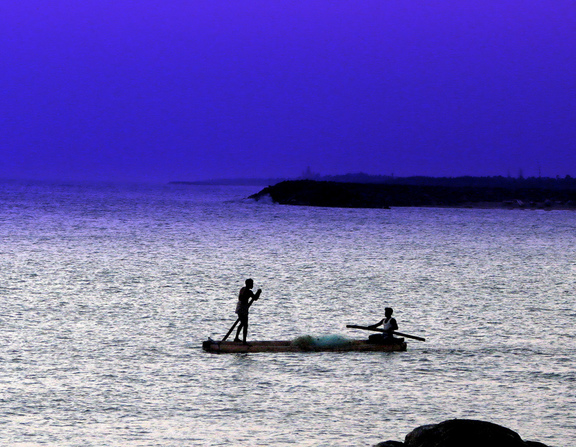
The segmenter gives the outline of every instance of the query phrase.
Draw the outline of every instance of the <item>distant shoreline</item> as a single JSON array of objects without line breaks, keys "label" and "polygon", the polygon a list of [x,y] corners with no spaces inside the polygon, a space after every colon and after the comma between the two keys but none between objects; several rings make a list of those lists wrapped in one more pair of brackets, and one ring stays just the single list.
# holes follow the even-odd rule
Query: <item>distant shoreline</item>
[{"label": "distant shoreline", "polygon": [[248,178],[246,179],[220,179],[197,181],[170,181],[169,184],[174,185],[206,186],[267,186],[277,184],[287,179],[277,178],[264,179],[256,178]]},{"label": "distant shoreline", "polygon": [[268,187],[249,197],[256,200],[269,200],[283,205],[350,208],[368,208],[387,209],[393,207],[426,207],[449,208],[563,210],[576,210],[576,190],[571,188],[565,189],[560,188],[494,187],[417,185],[347,183],[309,180],[294,180],[282,182]]}]

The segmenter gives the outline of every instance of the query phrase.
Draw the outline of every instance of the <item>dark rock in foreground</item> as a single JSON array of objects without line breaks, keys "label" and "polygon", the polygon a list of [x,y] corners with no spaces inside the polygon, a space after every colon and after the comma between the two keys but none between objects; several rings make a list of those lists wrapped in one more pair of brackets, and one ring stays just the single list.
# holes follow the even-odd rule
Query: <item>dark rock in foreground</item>
[{"label": "dark rock in foreground", "polygon": [[415,429],[406,436],[404,443],[396,441],[386,441],[378,444],[374,447],[548,447],[543,444],[532,441],[523,441],[517,433],[509,429],[493,423],[483,421],[459,419],[445,421],[438,424],[421,426]]},{"label": "dark rock in foreground", "polygon": [[266,188],[249,197],[258,200],[267,199],[279,204],[308,206],[354,208],[424,207],[441,207],[551,209],[576,209],[576,191],[568,190],[555,190],[535,188],[466,187],[418,185],[342,183],[306,180],[285,181]]}]

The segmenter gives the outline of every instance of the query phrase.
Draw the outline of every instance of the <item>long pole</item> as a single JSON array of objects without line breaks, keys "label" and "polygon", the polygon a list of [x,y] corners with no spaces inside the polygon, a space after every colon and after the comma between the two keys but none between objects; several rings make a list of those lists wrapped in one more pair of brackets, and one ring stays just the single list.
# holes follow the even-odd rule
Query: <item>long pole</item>
[{"label": "long pole", "polygon": [[[389,332],[382,329],[356,325],[348,325],[345,327],[349,328],[366,330],[378,332]],[[420,337],[407,334],[395,331],[391,332],[396,335],[421,341],[425,341],[425,338]]]},{"label": "long pole", "polygon": [[[238,318],[224,337],[221,341],[222,342],[224,342],[230,335],[233,331],[236,326],[239,323],[240,319],[241,318]],[[256,296],[251,299],[248,304],[248,308],[250,308],[253,302],[259,297],[260,293],[257,292]]]}]

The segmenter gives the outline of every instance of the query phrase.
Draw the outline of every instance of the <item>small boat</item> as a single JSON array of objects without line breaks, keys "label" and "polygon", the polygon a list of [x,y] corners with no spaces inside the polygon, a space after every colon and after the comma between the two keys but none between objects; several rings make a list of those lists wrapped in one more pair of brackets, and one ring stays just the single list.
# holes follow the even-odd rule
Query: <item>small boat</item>
[{"label": "small boat", "polygon": [[341,338],[337,340],[326,340],[321,338],[308,336],[299,337],[294,340],[280,341],[250,341],[245,344],[241,342],[220,341],[215,341],[210,338],[202,344],[204,351],[217,354],[224,353],[246,353],[269,352],[349,352],[353,351],[364,352],[381,352],[406,351],[407,345],[403,338],[395,338],[390,342],[381,344],[369,343],[367,339],[362,340],[348,339]]}]

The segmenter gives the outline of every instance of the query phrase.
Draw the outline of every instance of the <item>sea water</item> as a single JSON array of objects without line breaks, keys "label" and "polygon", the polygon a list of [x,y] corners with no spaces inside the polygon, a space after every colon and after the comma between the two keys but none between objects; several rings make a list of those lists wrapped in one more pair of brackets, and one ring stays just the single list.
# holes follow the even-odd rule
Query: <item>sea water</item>
[{"label": "sea water", "polygon": [[[489,210],[416,208],[382,210],[294,207],[260,203],[245,199],[261,188],[171,185],[124,185],[0,182],[0,446],[369,446],[387,439],[401,440],[414,427],[454,418],[469,418],[495,422],[517,431],[524,439],[540,441],[555,447],[576,445],[576,304],[576,213],[567,211]],[[234,322],[237,292],[249,276],[263,293],[251,310],[249,339],[278,340],[308,335],[365,338],[367,333],[346,328],[346,324],[372,324],[382,319],[385,306],[392,306],[402,332],[427,338],[425,342],[409,340],[406,353],[276,353],[213,355],[200,350],[203,339],[221,339]]]}]

